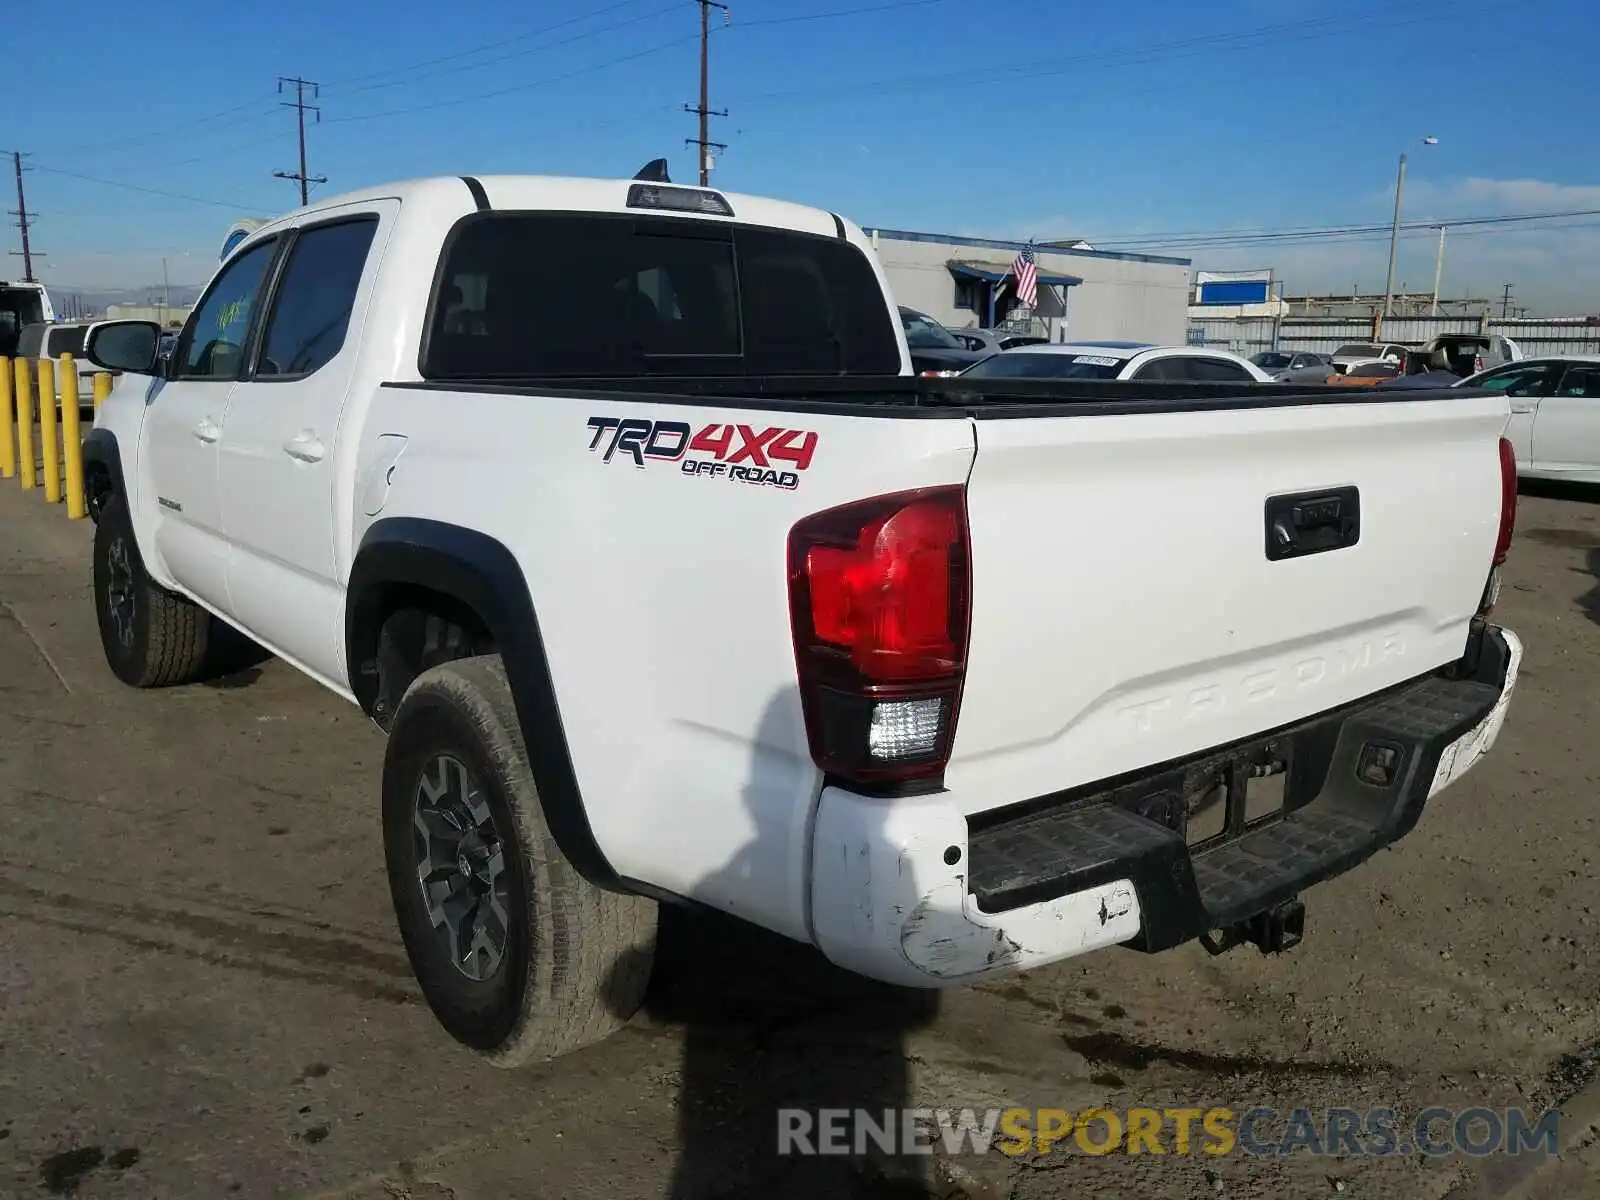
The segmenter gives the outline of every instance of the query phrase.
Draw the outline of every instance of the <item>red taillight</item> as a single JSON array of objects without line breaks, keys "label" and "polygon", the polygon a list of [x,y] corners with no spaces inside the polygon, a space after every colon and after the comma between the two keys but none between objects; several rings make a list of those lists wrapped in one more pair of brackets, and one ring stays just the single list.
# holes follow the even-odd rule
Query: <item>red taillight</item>
[{"label": "red taillight", "polygon": [[1514,530],[1517,501],[1517,468],[1514,448],[1509,439],[1502,437],[1499,442],[1499,450],[1501,473],[1501,500],[1499,528],[1493,561],[1493,565],[1498,566],[1506,561]]},{"label": "red taillight", "polygon": [[800,685],[812,756],[822,770],[860,783],[901,782],[938,777],[948,759],[965,664],[970,588],[967,530],[963,489],[949,486],[885,496],[818,513],[797,523],[789,536],[788,565],[792,626]]}]

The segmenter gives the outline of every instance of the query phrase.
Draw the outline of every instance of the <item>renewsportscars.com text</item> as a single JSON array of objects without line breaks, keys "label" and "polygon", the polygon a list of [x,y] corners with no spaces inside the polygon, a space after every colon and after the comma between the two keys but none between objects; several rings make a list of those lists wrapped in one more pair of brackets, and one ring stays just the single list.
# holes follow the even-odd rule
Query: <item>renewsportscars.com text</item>
[{"label": "renewsportscars.com text", "polygon": [[785,1155],[851,1155],[876,1151],[899,1154],[1049,1153],[1188,1155],[1192,1154],[1277,1156],[1301,1152],[1315,1155],[1412,1156],[1555,1154],[1558,1143],[1558,1113],[1552,1110],[1533,1117],[1520,1109],[1428,1107],[1408,1122],[1388,1108],[1279,1111],[1259,1106],[1241,1110],[1217,1107],[1167,1108],[993,1109],[980,1113],[972,1109],[778,1110],[778,1152]]}]

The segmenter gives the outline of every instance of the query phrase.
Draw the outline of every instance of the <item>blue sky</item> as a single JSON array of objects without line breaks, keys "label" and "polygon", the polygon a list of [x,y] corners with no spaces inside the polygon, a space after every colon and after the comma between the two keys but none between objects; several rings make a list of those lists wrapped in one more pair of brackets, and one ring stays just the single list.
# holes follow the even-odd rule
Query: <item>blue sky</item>
[{"label": "blue sky", "polygon": [[[1600,131],[1589,117],[1600,7],[1582,0],[1338,4],[1330,0],[1241,0],[1204,6],[1157,0],[1083,7],[1044,0],[733,0],[729,26],[713,11],[712,72],[713,139],[728,143],[712,179],[716,185],[827,206],[866,224],[944,232],[1130,243],[1156,234],[1387,222],[1398,153],[1408,151],[1407,220],[1600,208]],[[114,5],[87,0],[70,38],[42,41],[10,60],[0,148],[28,151],[39,275],[58,289],[159,284],[163,254],[174,282],[203,282],[230,221],[294,208],[295,187],[271,174],[296,167],[293,111],[278,106],[277,76],[298,74],[321,83],[322,123],[309,128],[311,173],[330,177],[314,196],[412,175],[511,172],[629,175],[648,158],[667,155],[675,178],[690,179],[698,46],[695,0],[531,4],[484,0],[461,9],[417,0],[292,0],[270,5]],[[1496,232],[1454,231],[1446,247],[1444,291],[1496,295],[1508,279],[1534,311],[1600,310],[1600,216]],[[1388,242],[1380,236],[1352,242],[1194,249],[1196,267],[1272,266],[1291,289],[1382,289]],[[1414,289],[1431,288],[1436,235],[1422,229],[1402,239],[1398,276]]]}]

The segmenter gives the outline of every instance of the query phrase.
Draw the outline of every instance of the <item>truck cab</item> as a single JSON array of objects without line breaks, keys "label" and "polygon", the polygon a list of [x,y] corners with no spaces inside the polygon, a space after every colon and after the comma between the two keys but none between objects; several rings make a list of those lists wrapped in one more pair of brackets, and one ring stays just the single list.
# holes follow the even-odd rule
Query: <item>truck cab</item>
[{"label": "truck cab", "polygon": [[19,353],[19,343],[23,330],[30,325],[54,322],[55,315],[48,293],[43,284],[35,282],[11,282],[0,280],[0,357],[16,357]]}]

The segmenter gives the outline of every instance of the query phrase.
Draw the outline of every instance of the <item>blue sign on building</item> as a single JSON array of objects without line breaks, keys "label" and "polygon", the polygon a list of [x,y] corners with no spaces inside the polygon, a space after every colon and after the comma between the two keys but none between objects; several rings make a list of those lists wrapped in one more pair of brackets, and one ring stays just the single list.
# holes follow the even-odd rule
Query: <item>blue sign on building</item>
[{"label": "blue sign on building", "polygon": [[1199,286],[1199,304],[1204,305],[1232,305],[1263,304],[1269,301],[1270,283],[1267,279],[1254,280],[1203,281]]}]

